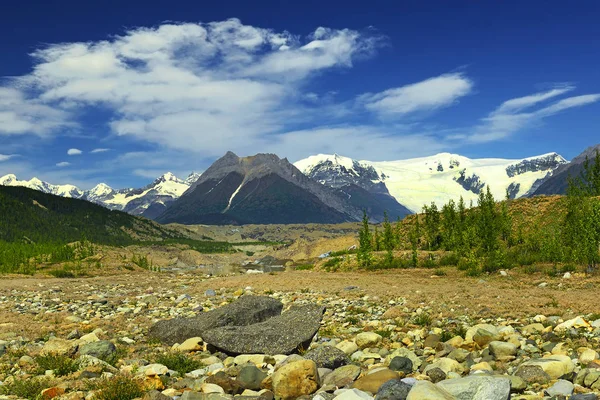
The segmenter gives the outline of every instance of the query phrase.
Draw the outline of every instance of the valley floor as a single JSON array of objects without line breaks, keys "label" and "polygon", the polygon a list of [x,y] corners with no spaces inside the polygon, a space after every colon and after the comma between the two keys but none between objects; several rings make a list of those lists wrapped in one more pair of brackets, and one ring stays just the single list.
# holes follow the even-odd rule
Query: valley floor
[{"label": "valley floor", "polygon": [[[431,270],[419,269],[374,272],[334,273],[311,271],[303,271],[207,278],[195,274],[135,273],[76,279],[32,278],[0,279],[0,337],[13,334],[38,335],[46,330],[60,328],[55,321],[72,313],[60,305],[93,303],[94,299],[107,299],[111,307],[134,302],[145,295],[157,294],[163,297],[176,297],[186,294],[196,301],[205,299],[204,292],[210,289],[231,292],[247,288],[256,294],[273,293],[286,293],[294,297],[317,299],[367,299],[371,303],[384,306],[390,302],[401,303],[411,310],[422,308],[434,316],[449,318],[464,316],[475,318],[489,317],[524,318],[538,315],[559,315],[565,319],[581,314],[600,313],[598,290],[600,278],[575,274],[571,279],[553,278],[510,271],[508,276],[486,276],[479,278],[466,277],[462,272],[450,268],[444,277],[433,276]],[[150,324],[156,314],[141,312],[138,321],[141,325]],[[94,321],[97,327],[114,326],[114,320]],[[27,323],[34,317],[35,325]],[[168,308],[169,304],[164,304],[161,308]],[[25,307],[16,305],[25,302]]]}]

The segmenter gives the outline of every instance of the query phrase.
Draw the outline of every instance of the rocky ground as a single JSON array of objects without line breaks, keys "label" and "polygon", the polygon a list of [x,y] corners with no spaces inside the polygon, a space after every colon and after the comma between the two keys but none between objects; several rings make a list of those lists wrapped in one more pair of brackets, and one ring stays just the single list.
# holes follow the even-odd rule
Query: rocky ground
[{"label": "rocky ground", "polygon": [[[434,277],[429,270],[393,271],[378,273],[328,273],[311,271],[213,277],[190,273],[139,273],[76,279],[17,278],[0,280],[0,398],[42,398],[122,400],[137,398],[157,400],[304,398],[349,400],[374,398],[381,399],[595,399],[600,390],[600,303],[597,289],[600,279],[576,274],[569,278],[522,275],[512,271],[506,275],[469,278],[449,268],[446,276]],[[204,338],[196,336],[176,344],[160,342],[155,327],[157,322],[172,318],[205,318],[212,311],[240,303],[239,299],[252,294],[270,297],[285,310],[280,318],[269,313],[256,318],[267,318],[264,323],[234,329],[217,327],[227,323],[220,317],[211,322]],[[272,354],[225,354],[228,346],[247,346],[254,353],[257,344],[280,350]],[[275,354],[289,351],[285,345],[295,340],[300,345],[296,354]],[[303,335],[311,335],[314,322],[319,333],[305,344]],[[326,310],[318,327],[323,305]]]}]

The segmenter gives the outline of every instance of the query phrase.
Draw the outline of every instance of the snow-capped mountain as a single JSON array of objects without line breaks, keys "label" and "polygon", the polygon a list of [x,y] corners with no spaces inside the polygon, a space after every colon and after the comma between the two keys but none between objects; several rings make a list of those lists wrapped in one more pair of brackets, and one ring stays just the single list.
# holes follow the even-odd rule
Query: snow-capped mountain
[{"label": "snow-capped mountain", "polygon": [[8,174],[0,178],[0,185],[7,186],[18,186],[25,187],[47,193],[64,197],[81,198],[85,192],[75,186],[67,184],[65,185],[54,185],[40,180],[34,177],[28,181],[24,180],[18,180],[14,174]]},{"label": "snow-capped mountain", "polygon": [[568,162],[556,152],[523,159],[471,159],[455,154],[441,153],[434,156],[385,162],[358,161],[344,156],[319,154],[296,162],[295,166],[308,176],[313,178],[326,185],[335,187],[342,184],[353,183],[371,191],[380,191],[389,192],[399,203],[418,213],[424,204],[435,202],[439,207],[451,199],[457,200],[461,195],[468,204],[471,200],[476,201],[480,191],[489,185],[494,196],[498,199],[504,198],[507,190],[511,198],[517,198],[525,195],[533,188],[551,175],[558,166]]},{"label": "snow-capped mountain", "polygon": [[139,188],[114,189],[104,183],[100,183],[90,190],[84,191],[72,185],[55,185],[33,178],[28,181],[19,181],[15,175],[10,174],[0,178],[0,185],[13,186],[22,186],[60,196],[77,198],[90,201],[113,210],[125,211],[131,214],[154,218],[164,211],[167,205],[178,198],[199,178],[200,174],[192,173],[184,181],[169,172],[161,176],[145,187]]}]

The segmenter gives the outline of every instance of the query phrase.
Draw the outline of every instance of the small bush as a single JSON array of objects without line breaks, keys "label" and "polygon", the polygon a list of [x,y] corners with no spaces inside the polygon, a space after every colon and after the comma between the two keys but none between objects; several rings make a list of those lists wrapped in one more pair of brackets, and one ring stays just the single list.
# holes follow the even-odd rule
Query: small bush
[{"label": "small bush", "polygon": [[342,261],[342,258],[338,257],[335,257],[328,260],[323,264],[323,268],[328,272],[332,271],[336,271],[339,267],[339,265]]},{"label": "small bush", "polygon": [[417,314],[413,319],[413,323],[417,325],[425,327],[430,325],[432,321],[432,319],[430,315],[426,313],[420,313],[422,314]]},{"label": "small bush", "polygon": [[166,366],[170,369],[178,372],[182,376],[186,373],[198,369],[201,365],[199,361],[193,359],[186,354],[178,353],[166,353],[156,358],[156,363],[162,364]]},{"label": "small bush", "polygon": [[441,268],[437,268],[433,273],[435,276],[446,276],[447,274],[445,270]]},{"label": "small bush", "polygon": [[130,400],[144,396],[144,391],[140,382],[129,376],[124,375],[120,375],[107,379],[101,379],[88,384],[88,390],[99,390],[92,399],[96,400]]},{"label": "small bush", "polygon": [[464,325],[461,324],[456,326],[451,331],[453,336],[459,336],[463,338],[465,338],[466,337],[467,329]]},{"label": "small bush", "polygon": [[442,256],[439,261],[439,266],[456,266],[459,264],[460,258],[458,254],[456,253],[451,253]]},{"label": "small bush", "polygon": [[575,265],[571,264],[566,264],[561,267],[561,273],[565,274],[563,273],[569,272],[571,273],[576,272],[577,269]]},{"label": "small bush", "polygon": [[313,264],[303,264],[298,266],[297,267],[296,265],[295,270],[300,271],[311,270],[315,267],[314,266]]},{"label": "small bush", "polygon": [[11,395],[17,396],[20,398],[35,400],[39,398],[42,391],[53,386],[53,382],[47,378],[30,378],[24,379],[16,377],[11,383],[9,383],[0,386],[0,394]]},{"label": "small bush", "polygon": [[252,251],[245,251],[246,256],[251,257],[256,253]]},{"label": "small bush", "polygon": [[51,275],[57,278],[75,278],[75,274],[67,269],[63,268],[63,269],[56,270],[52,270],[48,272]]},{"label": "small bush", "polygon": [[455,336],[452,332],[447,330],[443,330],[440,336],[440,342],[445,342],[451,339]]},{"label": "small bush", "polygon": [[437,266],[437,264],[434,258],[433,259],[433,255],[430,254],[429,257],[424,260],[423,261],[421,265],[422,268],[428,268],[426,269],[436,268]]},{"label": "small bush", "polygon": [[56,376],[65,376],[77,371],[78,367],[78,362],[65,355],[48,354],[36,357],[36,361],[39,367],[38,372],[41,376],[46,370],[53,370]]},{"label": "small bush", "polygon": [[377,330],[374,332],[378,334],[384,338],[388,339],[391,337],[392,333],[392,331],[388,330]]}]

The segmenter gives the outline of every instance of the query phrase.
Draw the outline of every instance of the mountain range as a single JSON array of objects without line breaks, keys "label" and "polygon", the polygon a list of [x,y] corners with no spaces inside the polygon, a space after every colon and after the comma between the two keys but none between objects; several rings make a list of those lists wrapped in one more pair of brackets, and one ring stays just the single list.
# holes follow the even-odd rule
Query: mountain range
[{"label": "mountain range", "polygon": [[57,185],[44,182],[34,177],[28,181],[24,180],[18,180],[16,176],[11,174],[0,177],[0,185],[9,186],[21,186],[59,196],[85,200],[101,205],[109,209],[123,211],[131,214],[154,219],[164,211],[168,205],[183,194],[201,174],[192,173],[184,180],[178,178],[171,173],[165,173],[143,188],[114,189],[102,182],[91,189],[84,191],[71,184]]},{"label": "mountain range", "polygon": [[570,162],[555,152],[522,159],[471,159],[457,154],[441,153],[433,156],[395,161],[376,162],[352,159],[344,156],[320,154],[308,157],[293,164],[272,154],[259,154],[249,157],[240,157],[230,152],[215,162],[202,174],[194,173],[182,180],[168,172],[142,188],[114,189],[102,183],[89,190],[83,191],[73,185],[55,185],[33,178],[28,181],[20,180],[14,175],[0,176],[0,186],[22,186],[55,195],[91,201],[107,208],[153,219],[163,223],[177,222],[187,224],[197,223],[214,224],[339,222],[360,220],[365,209],[373,222],[381,221],[386,210],[392,220],[413,212],[419,212],[424,204],[435,202],[438,206],[462,196],[467,203],[476,201],[480,192],[488,185],[497,199],[526,197],[541,194],[564,194],[568,175],[578,175],[586,156],[593,157],[600,145],[591,147]]},{"label": "mountain range", "polygon": [[476,201],[479,194],[488,184],[496,199],[503,199],[507,192],[510,198],[524,197],[552,175],[554,170],[568,162],[555,152],[523,159],[471,159],[457,154],[441,153],[434,156],[386,162],[359,161],[337,155],[315,155],[294,163],[305,175],[314,179],[325,185],[335,186],[351,182],[375,192],[389,194],[413,212],[419,212],[424,205],[433,202],[440,206],[452,199],[456,201],[461,195],[467,203]]},{"label": "mountain range", "polygon": [[369,191],[353,183],[336,187],[323,185],[305,175],[286,159],[281,159],[273,154],[259,154],[249,157],[240,157],[229,151],[225,156],[213,163],[185,193],[168,207],[164,213],[157,218],[158,222],[166,223],[175,222],[188,224],[291,223],[308,223],[312,222],[333,223],[349,221],[359,221],[362,217],[362,210],[366,210],[372,220],[381,221],[386,210],[392,218],[403,217],[410,212],[393,198],[383,199]]}]

